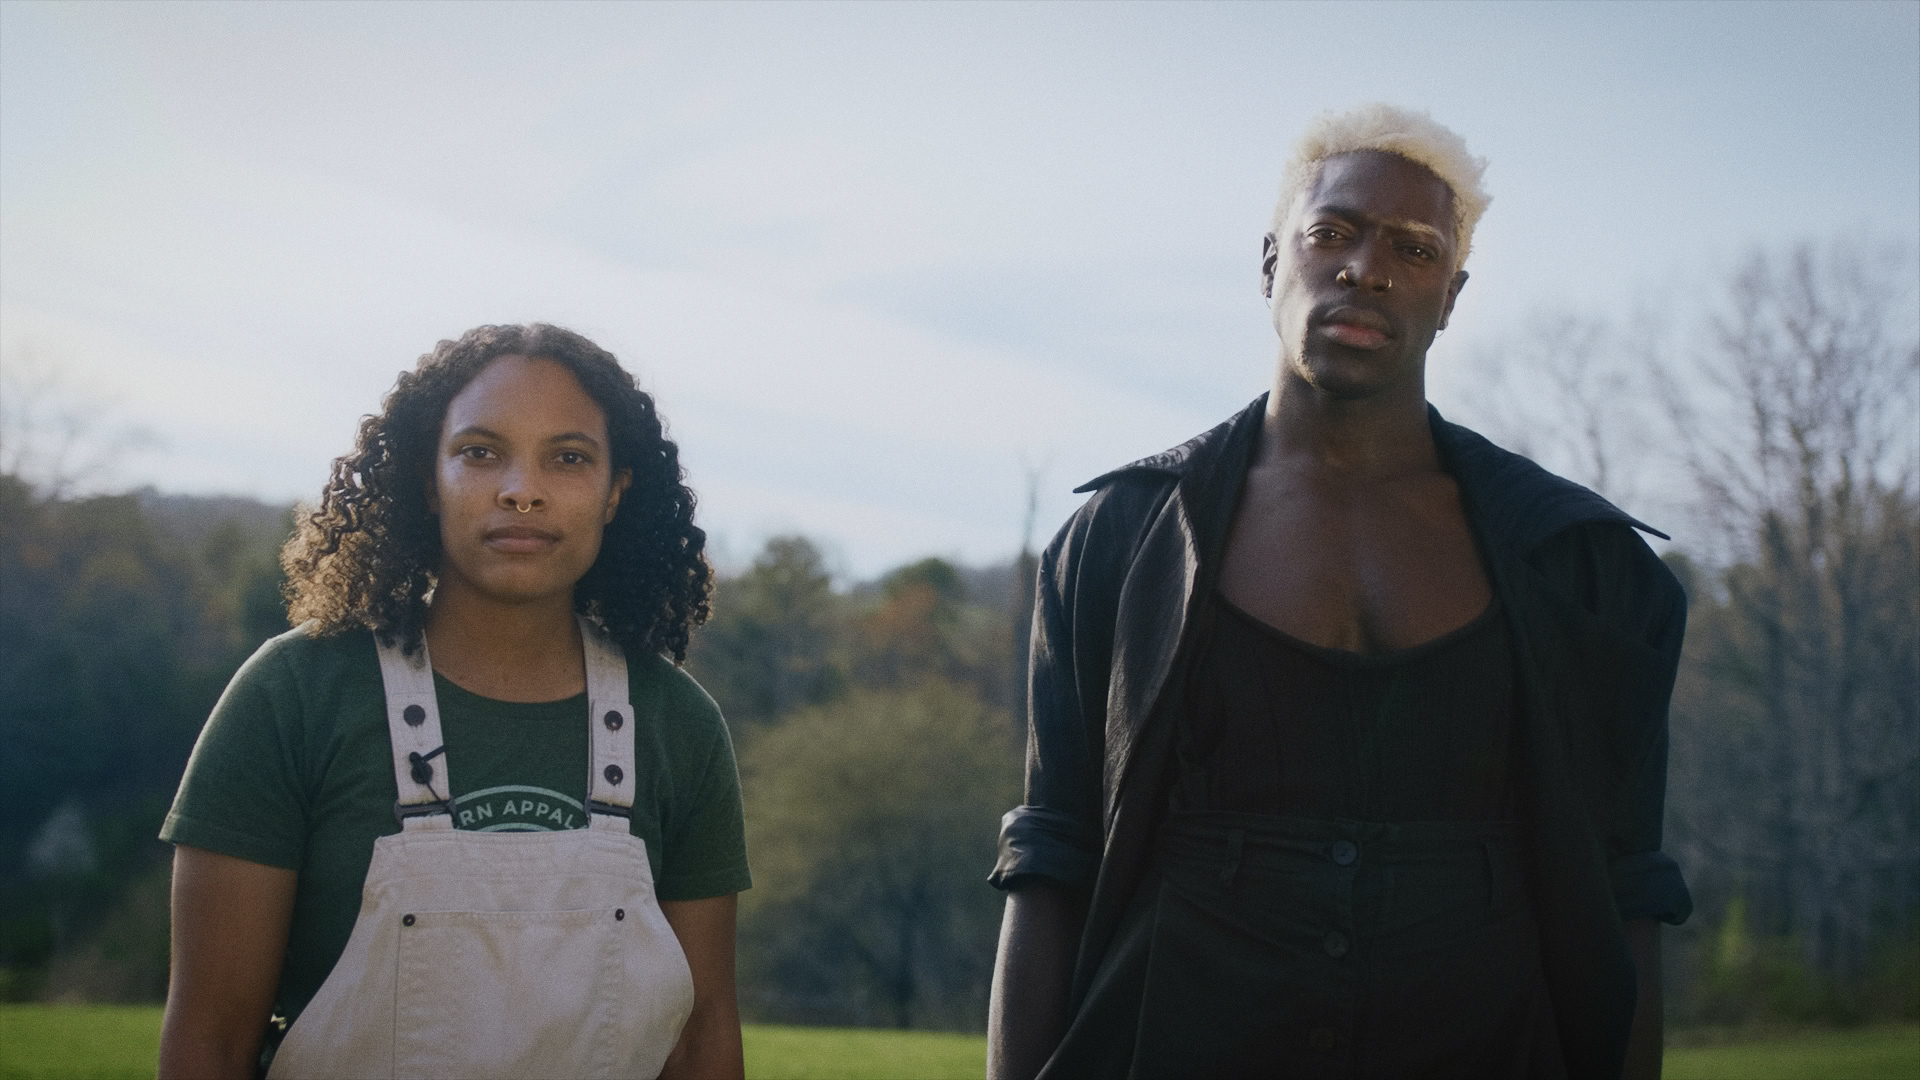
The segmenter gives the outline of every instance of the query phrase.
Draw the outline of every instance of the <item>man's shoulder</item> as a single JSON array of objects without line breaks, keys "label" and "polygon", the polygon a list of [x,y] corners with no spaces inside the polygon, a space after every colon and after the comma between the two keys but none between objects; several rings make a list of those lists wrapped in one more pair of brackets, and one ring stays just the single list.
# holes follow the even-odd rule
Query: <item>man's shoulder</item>
[{"label": "man's shoulder", "polygon": [[1523,561],[1597,615],[1636,623],[1649,618],[1660,624],[1685,608],[1684,590],[1670,568],[1652,550],[1641,533],[1668,539],[1668,535],[1637,519],[1587,487],[1553,473],[1524,456],[1505,449],[1469,429],[1446,421],[1433,412],[1436,442],[1483,536],[1512,559]]},{"label": "man's shoulder", "polygon": [[1667,534],[1635,518],[1593,490],[1550,471],[1524,455],[1502,448],[1476,431],[1443,419],[1437,410],[1429,410],[1433,433],[1444,466],[1458,483],[1470,514],[1485,534],[1513,554],[1525,556],[1544,541],[1571,528],[1584,526],[1619,527],[1668,539]]}]

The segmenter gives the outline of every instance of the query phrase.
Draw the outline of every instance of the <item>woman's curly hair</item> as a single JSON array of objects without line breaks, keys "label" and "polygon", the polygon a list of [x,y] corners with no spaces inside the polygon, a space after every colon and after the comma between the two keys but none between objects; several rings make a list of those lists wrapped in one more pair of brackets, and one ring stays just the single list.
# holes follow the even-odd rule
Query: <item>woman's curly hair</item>
[{"label": "woman's curly hair", "polygon": [[653,400],[612,355],[577,333],[538,323],[476,327],[456,340],[444,340],[399,379],[378,414],[362,418],[354,451],[335,460],[319,506],[303,514],[282,552],[290,621],[316,620],[319,635],[363,627],[412,651],[421,639],[442,553],[438,520],[428,505],[440,432],[449,403],[491,360],[510,355],[549,359],[566,367],[606,415],[613,470],[631,469],[633,481],[604,532],[598,558],[575,587],[574,606],[624,646],[684,659],[692,630],[709,616],[713,574],[704,554],[705,532],[693,524],[696,497],[684,484],[676,445],[665,434]]}]

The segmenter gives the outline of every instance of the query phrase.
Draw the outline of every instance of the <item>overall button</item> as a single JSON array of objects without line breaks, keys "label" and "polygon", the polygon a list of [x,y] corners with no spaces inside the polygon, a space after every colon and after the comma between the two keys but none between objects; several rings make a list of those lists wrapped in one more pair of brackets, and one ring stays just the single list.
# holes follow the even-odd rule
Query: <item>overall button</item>
[{"label": "overall button", "polygon": [[402,921],[404,926],[413,926],[416,922],[416,916],[410,913],[404,915]]},{"label": "overall button", "polygon": [[1313,1050],[1321,1052],[1331,1051],[1337,1043],[1337,1034],[1329,1028],[1321,1027],[1312,1030],[1309,1036],[1309,1045]]},{"label": "overall button", "polygon": [[616,921],[623,921],[625,917],[624,909],[616,909],[614,914]]},{"label": "overall button", "polygon": [[1350,866],[1356,861],[1358,854],[1358,849],[1356,844],[1349,840],[1342,839],[1335,842],[1329,847],[1329,856],[1334,863],[1341,866]]},{"label": "overall button", "polygon": [[424,708],[417,704],[409,704],[403,710],[403,719],[407,725],[417,727],[424,723],[426,716]]},{"label": "overall button", "polygon": [[611,731],[619,731],[623,725],[624,719],[620,712],[616,711],[608,711],[604,717],[604,723],[607,729]]},{"label": "overall button", "polygon": [[1329,956],[1337,959],[1344,956],[1349,950],[1350,942],[1347,936],[1337,931],[1330,931],[1326,936],[1323,942],[1323,948]]},{"label": "overall button", "polygon": [[618,764],[609,764],[605,769],[603,774],[608,783],[616,786],[620,784],[624,775],[623,771]]}]

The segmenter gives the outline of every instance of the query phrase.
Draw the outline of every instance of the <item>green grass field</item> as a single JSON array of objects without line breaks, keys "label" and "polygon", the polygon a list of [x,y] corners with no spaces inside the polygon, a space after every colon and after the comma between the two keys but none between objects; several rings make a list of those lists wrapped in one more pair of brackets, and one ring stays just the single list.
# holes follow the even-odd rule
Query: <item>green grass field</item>
[{"label": "green grass field", "polygon": [[1818,1031],[1716,1047],[1670,1049],[1665,1053],[1665,1080],[1881,1080],[1920,1080],[1920,1025],[1905,1024],[1836,1031]]},{"label": "green grass field", "polygon": [[[748,1076],[756,1080],[934,1080],[982,1077],[984,1070],[984,1039],[976,1036],[870,1030],[748,1026],[744,1031]],[[152,1076],[161,1011],[156,1007],[0,1005],[0,1080],[117,1080]],[[1721,1047],[1669,1050],[1665,1076],[1677,1080],[1920,1080],[1920,1025],[1897,1025],[1836,1032],[1817,1032]]]},{"label": "green grass field", "polygon": [[[984,1038],[936,1033],[761,1026],[748,1026],[743,1032],[748,1076],[757,1080],[908,1080],[912,1078],[977,1078],[984,1075]],[[0,1005],[0,1080],[129,1080],[153,1077],[161,1013],[159,1007]]]}]

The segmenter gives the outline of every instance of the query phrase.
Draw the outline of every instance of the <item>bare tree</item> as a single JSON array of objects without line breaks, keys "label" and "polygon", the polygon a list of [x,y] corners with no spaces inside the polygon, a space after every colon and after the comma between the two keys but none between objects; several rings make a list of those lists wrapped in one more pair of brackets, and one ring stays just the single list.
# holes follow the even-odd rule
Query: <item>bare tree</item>
[{"label": "bare tree", "polygon": [[1024,742],[1027,726],[1027,685],[1030,661],[1031,635],[1037,577],[1038,560],[1033,546],[1044,466],[1027,465],[1023,459],[1026,487],[1026,501],[1021,547],[1013,565],[1014,578],[1011,628],[1013,645],[1012,696],[1014,725],[1017,736]]},{"label": "bare tree", "polygon": [[1645,515],[1674,531],[1680,542],[1668,556],[1687,584],[1693,611],[1672,715],[1667,844],[1685,866],[1708,925],[1733,925],[1799,952],[1802,968],[1842,998],[1858,989],[1876,942],[1913,932],[1920,909],[1920,451],[1920,283],[1911,251],[1801,247],[1749,256],[1730,277],[1711,314],[1679,323],[1646,312],[1622,321],[1569,313],[1539,314],[1507,339],[1470,355],[1483,389],[1465,412],[1494,437],[1641,513],[1635,502],[1661,503]]},{"label": "bare tree", "polygon": [[60,365],[41,348],[27,343],[13,343],[0,356],[0,474],[16,476],[30,484],[41,498],[63,500],[87,490],[110,486],[116,468],[128,453],[155,444],[154,436],[138,427],[113,420],[111,407],[72,391]]},{"label": "bare tree", "polygon": [[1690,672],[1676,705],[1675,767],[1690,782],[1674,785],[1671,806],[1676,842],[1691,847],[1706,876],[1746,895],[1763,928],[1798,939],[1811,970],[1844,984],[1858,979],[1888,916],[1911,918],[1920,877],[1920,457],[1920,346],[1913,329],[1913,280],[1902,258],[1800,246],[1784,255],[1753,255],[1736,274],[1708,344],[1684,374],[1659,368],[1673,428],[1718,565],[1717,590],[1696,589]]},{"label": "bare tree", "polygon": [[1646,357],[1664,351],[1664,322],[1644,312],[1619,325],[1607,319],[1563,310],[1543,310],[1532,315],[1515,334],[1474,349],[1466,360],[1482,383],[1464,418],[1505,445],[1617,501],[1631,502],[1644,493],[1647,475],[1660,464],[1647,450],[1648,433],[1659,412],[1650,409]]}]

